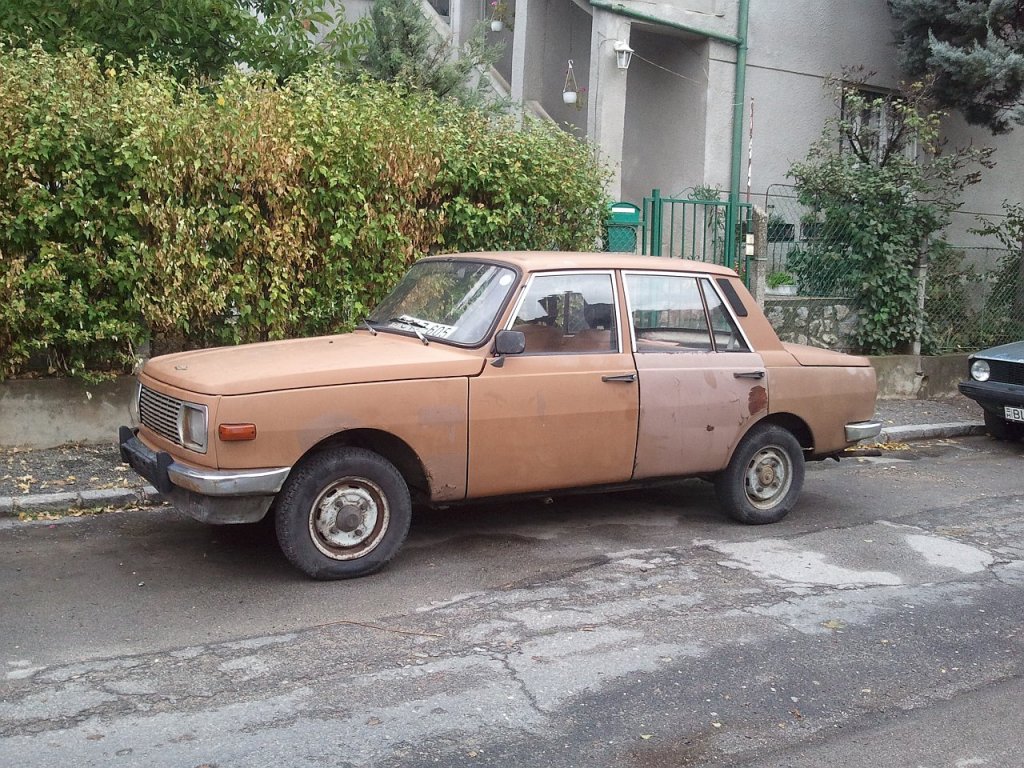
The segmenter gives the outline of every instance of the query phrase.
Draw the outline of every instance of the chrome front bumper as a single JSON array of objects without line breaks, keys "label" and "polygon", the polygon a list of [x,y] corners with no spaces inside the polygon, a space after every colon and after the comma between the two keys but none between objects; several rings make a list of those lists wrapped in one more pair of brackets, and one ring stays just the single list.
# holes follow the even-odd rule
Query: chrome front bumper
[{"label": "chrome front bumper", "polygon": [[845,434],[847,442],[855,442],[866,439],[877,437],[881,431],[881,423],[876,421],[863,421],[846,424],[845,429]]},{"label": "chrome front bumper", "polygon": [[247,470],[217,470],[196,468],[176,462],[168,453],[153,450],[140,441],[134,429],[121,426],[119,438],[121,459],[149,482],[176,507],[197,520],[210,523],[235,523],[254,522],[263,518],[290,472],[290,467],[266,468]]}]

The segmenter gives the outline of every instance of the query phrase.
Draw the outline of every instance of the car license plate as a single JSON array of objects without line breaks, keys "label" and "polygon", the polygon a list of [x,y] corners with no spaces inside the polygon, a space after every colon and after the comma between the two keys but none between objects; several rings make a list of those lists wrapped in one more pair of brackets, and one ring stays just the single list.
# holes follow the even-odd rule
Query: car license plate
[{"label": "car license plate", "polygon": [[1004,412],[1005,418],[1009,421],[1024,422],[1024,407],[1018,407],[1004,406]]}]

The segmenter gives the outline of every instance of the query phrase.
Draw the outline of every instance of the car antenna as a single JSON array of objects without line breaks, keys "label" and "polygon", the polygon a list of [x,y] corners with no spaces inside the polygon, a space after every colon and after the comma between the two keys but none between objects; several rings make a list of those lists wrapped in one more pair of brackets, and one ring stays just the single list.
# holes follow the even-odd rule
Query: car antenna
[{"label": "car antenna", "polygon": [[372,336],[376,336],[378,333],[374,327],[371,324],[368,319],[364,318],[363,324],[366,328],[371,334]]}]

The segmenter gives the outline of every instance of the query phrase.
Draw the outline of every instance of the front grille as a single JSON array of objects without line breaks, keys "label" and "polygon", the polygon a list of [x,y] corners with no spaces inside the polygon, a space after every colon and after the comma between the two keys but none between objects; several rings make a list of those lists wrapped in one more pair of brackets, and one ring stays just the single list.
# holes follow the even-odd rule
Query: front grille
[{"label": "front grille", "polygon": [[180,419],[183,406],[181,400],[155,391],[143,386],[140,393],[139,410],[142,424],[161,436],[177,445],[181,445],[179,430]]},{"label": "front grille", "polygon": [[990,381],[1020,385],[1024,385],[1024,364],[1002,361],[989,360],[990,372]]}]

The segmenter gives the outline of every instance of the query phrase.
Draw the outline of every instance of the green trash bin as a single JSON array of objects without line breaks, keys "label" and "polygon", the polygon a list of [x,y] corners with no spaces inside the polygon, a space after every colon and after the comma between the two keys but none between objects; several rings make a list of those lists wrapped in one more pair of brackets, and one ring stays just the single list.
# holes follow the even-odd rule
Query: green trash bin
[{"label": "green trash bin", "polygon": [[636,252],[641,219],[639,206],[626,202],[614,202],[609,207],[609,213],[606,223],[607,234],[605,248],[609,252]]}]

